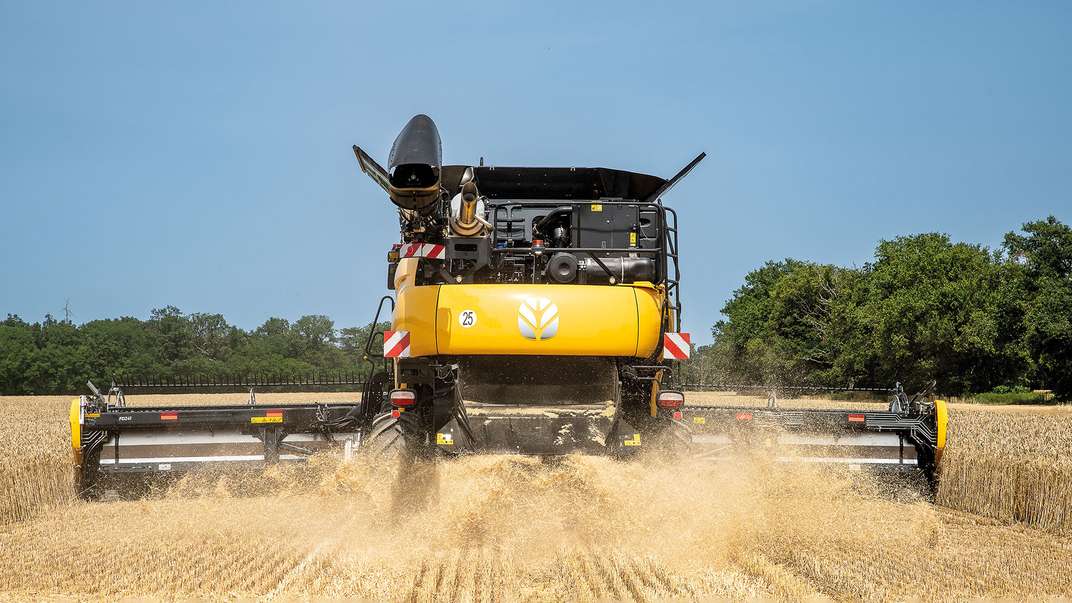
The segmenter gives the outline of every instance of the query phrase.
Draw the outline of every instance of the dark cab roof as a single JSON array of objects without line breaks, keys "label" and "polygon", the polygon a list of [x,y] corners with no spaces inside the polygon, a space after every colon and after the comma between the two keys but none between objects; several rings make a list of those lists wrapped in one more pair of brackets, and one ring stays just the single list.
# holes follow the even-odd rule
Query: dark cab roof
[{"label": "dark cab roof", "polygon": [[[634,200],[643,200],[659,190],[667,181],[658,177],[640,173],[604,168],[540,167],[503,167],[481,166],[473,167],[480,194],[492,198],[515,199],[585,199],[618,198]],[[441,184],[447,191],[457,191],[463,171],[470,166],[449,165],[441,167]]]}]

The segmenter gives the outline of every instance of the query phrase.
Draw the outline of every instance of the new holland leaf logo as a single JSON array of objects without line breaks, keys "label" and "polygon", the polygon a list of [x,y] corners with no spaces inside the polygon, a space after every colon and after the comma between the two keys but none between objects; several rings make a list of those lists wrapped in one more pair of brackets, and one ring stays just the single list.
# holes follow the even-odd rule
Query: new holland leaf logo
[{"label": "new holland leaf logo", "polygon": [[548,299],[540,297],[538,298],[526,298],[518,308],[518,326],[521,333],[524,337],[535,340],[544,340],[553,337],[557,332],[559,324],[558,307]]}]

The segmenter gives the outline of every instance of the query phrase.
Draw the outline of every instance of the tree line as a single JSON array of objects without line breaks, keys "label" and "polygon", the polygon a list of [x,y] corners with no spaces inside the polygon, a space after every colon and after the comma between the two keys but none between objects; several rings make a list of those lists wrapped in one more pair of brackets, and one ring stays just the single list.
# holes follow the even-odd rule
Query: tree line
[{"label": "tree line", "polygon": [[[90,321],[80,325],[48,316],[41,322],[29,323],[12,314],[0,323],[0,394],[84,394],[88,378],[100,386],[108,386],[114,377],[133,378],[204,380],[243,378],[304,377],[319,374],[345,374],[366,379],[372,365],[364,361],[365,345],[373,326],[337,328],[331,319],[322,315],[306,315],[292,322],[282,318],[271,318],[254,330],[245,330],[229,323],[221,314],[198,313],[186,314],[172,306],[152,310],[148,321],[130,317]],[[382,341],[374,338],[370,358],[382,356]]]},{"label": "tree line", "polygon": [[1007,233],[1000,248],[951,241],[947,234],[927,233],[880,241],[870,262],[861,267],[845,267],[792,259],[772,261],[749,273],[722,310],[725,317],[712,327],[714,343],[697,350],[687,372],[688,381],[701,382],[787,383],[820,386],[892,386],[897,380],[913,388],[935,379],[940,392],[957,395],[1051,389],[1062,400],[1072,399],[1072,229],[1052,216]]},{"label": "tree line", "polygon": [[[686,382],[776,384],[846,387],[889,386],[898,381],[913,389],[935,379],[941,392],[954,395],[1050,388],[1060,399],[1072,399],[1072,229],[1051,216],[1008,233],[999,249],[952,241],[947,234],[925,233],[879,242],[873,260],[862,267],[844,267],[792,259],[772,261],[749,273],[722,310],[724,317],[712,327],[713,343],[696,350],[684,373]],[[221,314],[185,313],[172,306],[153,310],[148,320],[129,317],[92,321],[79,325],[49,317],[32,324],[10,314],[0,325],[0,394],[79,393],[88,378],[106,386],[114,376],[201,379],[348,373],[364,379],[371,367],[362,356],[372,326],[339,328],[325,315],[309,315],[292,322],[276,317],[249,331],[230,324]],[[375,340],[371,357],[382,355],[380,342]]]}]

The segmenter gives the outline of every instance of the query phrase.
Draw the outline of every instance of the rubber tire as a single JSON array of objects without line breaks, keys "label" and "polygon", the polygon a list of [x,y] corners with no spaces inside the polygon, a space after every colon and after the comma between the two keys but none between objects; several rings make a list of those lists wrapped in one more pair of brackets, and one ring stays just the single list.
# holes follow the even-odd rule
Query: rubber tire
[{"label": "rubber tire", "polygon": [[414,444],[410,439],[416,437],[418,430],[417,419],[412,413],[402,412],[399,417],[393,417],[391,412],[382,412],[373,419],[367,440],[364,445],[367,452],[374,455],[395,457],[396,456],[411,456],[416,452]]},{"label": "rubber tire", "polygon": [[391,467],[395,473],[390,485],[392,513],[400,518],[416,510],[424,508],[436,497],[439,487],[438,469],[434,461],[428,458],[429,448],[420,442],[420,426],[416,414],[404,412],[398,417],[393,417],[391,412],[382,412],[374,418],[368,439],[363,445],[365,453],[376,459],[385,467]]}]

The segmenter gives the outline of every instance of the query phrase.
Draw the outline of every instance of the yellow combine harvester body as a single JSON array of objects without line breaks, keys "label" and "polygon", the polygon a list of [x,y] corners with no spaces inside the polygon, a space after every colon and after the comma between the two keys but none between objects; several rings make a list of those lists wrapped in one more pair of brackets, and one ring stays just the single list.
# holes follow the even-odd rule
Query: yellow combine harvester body
[{"label": "yellow combine harvester body", "polygon": [[[396,303],[392,324],[393,329],[409,332],[412,357],[447,355],[509,355],[592,356],[648,358],[656,352],[660,344],[661,327],[669,317],[665,290],[646,282],[610,286],[590,285],[516,284],[442,284],[418,286],[414,284],[417,259],[400,260],[395,279]],[[539,305],[533,300],[547,300],[552,304],[542,311],[555,311],[553,334],[538,322],[544,315],[536,316],[528,309]],[[473,317],[472,324],[463,325],[461,318],[467,312]],[[521,329],[530,326],[535,337],[526,337]]]},{"label": "yellow combine harvester body", "polygon": [[72,443],[83,493],[100,493],[102,482],[127,476],[175,475],[209,466],[300,461],[324,450],[447,456],[489,452],[558,455],[578,452],[624,456],[634,454],[657,437],[686,444],[694,456],[737,459],[741,450],[765,449],[779,459],[919,472],[932,482],[946,438],[946,404],[907,396],[898,388],[887,410],[791,409],[775,405],[753,408],[688,404],[681,390],[681,361],[689,359],[692,340],[682,330],[677,214],[661,198],[703,158],[703,153],[670,179],[608,168],[442,165],[439,132],[428,116],[414,116],[395,141],[386,170],[359,147],[353,147],[361,168],[399,208],[400,237],[387,253],[387,287],[396,294],[382,298],[375,325],[386,302],[394,304],[391,327],[382,332],[383,361],[374,361],[360,401],[338,404],[298,403],[267,407],[258,405],[252,391],[249,404],[211,407],[126,407],[121,390],[81,398],[71,409]]}]

